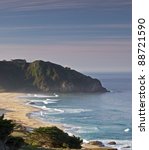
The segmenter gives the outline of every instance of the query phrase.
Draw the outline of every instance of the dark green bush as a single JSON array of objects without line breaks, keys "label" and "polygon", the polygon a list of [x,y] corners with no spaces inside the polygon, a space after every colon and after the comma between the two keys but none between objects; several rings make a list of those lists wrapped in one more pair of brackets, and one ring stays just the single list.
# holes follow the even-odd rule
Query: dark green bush
[{"label": "dark green bush", "polygon": [[12,137],[11,134],[13,131],[15,126],[15,122],[14,124],[12,120],[10,120],[4,119],[4,115],[0,116],[0,150],[7,150],[5,149],[13,150],[17,150],[24,142],[22,138],[20,137]]},{"label": "dark green bush", "polygon": [[48,148],[77,148],[77,149],[81,148],[82,139],[81,141],[80,138],[73,136],[73,137],[68,135],[68,134],[64,132],[60,129],[56,127],[41,127],[37,129],[34,129],[34,131],[28,135],[27,139],[27,143],[33,145],[35,145]]},{"label": "dark green bush", "polygon": [[16,150],[20,148],[24,143],[24,141],[22,137],[15,137],[11,136],[7,142],[7,146],[9,147],[9,150]]}]

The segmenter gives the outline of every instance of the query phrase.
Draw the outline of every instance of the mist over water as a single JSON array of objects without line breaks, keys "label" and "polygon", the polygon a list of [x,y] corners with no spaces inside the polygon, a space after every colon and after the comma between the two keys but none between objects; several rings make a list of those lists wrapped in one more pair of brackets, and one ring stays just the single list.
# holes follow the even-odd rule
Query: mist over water
[{"label": "mist over water", "polygon": [[91,94],[84,94],[80,93],[76,94],[63,94],[43,95],[30,95],[30,94],[26,96],[27,102],[28,104],[42,109],[41,111],[32,113],[29,117],[36,117],[41,119],[45,121],[56,123],[61,123],[65,127],[65,131],[80,137],[86,140],[102,140],[106,142],[108,139],[112,140],[116,140],[120,145],[123,140],[123,146],[129,146],[131,142],[131,129],[132,131],[131,124],[131,92],[131,73],[112,73],[106,74],[108,73],[101,74],[95,73],[97,74],[88,74],[94,77],[100,79],[103,86],[107,88],[111,92],[101,94],[97,93]]}]

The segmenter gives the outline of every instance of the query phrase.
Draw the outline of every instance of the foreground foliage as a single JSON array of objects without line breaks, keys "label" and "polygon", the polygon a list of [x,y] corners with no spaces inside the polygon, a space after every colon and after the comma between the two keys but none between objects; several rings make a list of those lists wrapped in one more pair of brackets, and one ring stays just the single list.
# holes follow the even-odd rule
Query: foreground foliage
[{"label": "foreground foliage", "polygon": [[39,146],[47,148],[74,148],[78,149],[81,148],[82,139],[81,141],[79,137],[71,136],[68,135],[68,134],[64,132],[60,129],[56,127],[41,127],[37,129],[34,129],[34,131],[28,135],[26,142],[30,144],[30,145]]},{"label": "foreground foliage", "polygon": [[64,149],[62,148],[80,149],[83,141],[78,137],[73,136],[69,136],[68,134],[64,132],[60,129],[56,127],[42,127],[35,129],[31,132],[28,132],[25,128],[20,125],[18,125],[11,120],[4,119],[4,115],[0,116],[0,150],[43,150],[49,148],[47,149],[57,148]]},{"label": "foreground foliage", "polygon": [[11,136],[12,131],[13,132],[15,125],[12,120],[10,120],[4,119],[4,115],[0,116],[0,150],[17,150],[22,144],[23,143],[24,143],[23,139],[20,137],[15,137]]}]

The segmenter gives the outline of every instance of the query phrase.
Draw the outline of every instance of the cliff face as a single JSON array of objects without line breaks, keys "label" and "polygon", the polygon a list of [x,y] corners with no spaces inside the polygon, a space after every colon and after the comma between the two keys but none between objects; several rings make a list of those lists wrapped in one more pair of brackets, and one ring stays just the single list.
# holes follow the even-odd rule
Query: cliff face
[{"label": "cliff face", "polygon": [[65,68],[59,65],[51,63],[52,62],[37,61],[31,62],[33,63],[28,63],[24,60],[14,60],[12,61],[0,61],[0,89],[8,90],[10,91],[15,90],[27,92],[35,91],[50,92],[104,92],[108,91],[104,88],[103,88],[99,80],[90,77],[82,74],[76,71],[69,68]]}]

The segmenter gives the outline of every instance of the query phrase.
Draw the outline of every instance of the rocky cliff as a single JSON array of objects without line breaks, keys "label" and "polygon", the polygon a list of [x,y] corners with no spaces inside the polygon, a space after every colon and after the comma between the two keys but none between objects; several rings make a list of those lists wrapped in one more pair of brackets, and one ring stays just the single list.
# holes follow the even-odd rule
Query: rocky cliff
[{"label": "rocky cliff", "polygon": [[0,88],[1,90],[10,91],[18,91],[31,92],[35,91],[50,92],[62,92],[66,93],[71,92],[106,92],[107,90],[103,87],[102,86],[100,81],[98,80],[82,74],[76,71],[66,67],[65,68],[59,65],[50,62],[46,62],[39,60],[29,63],[24,60],[22,60],[16,59],[18,60],[6,61],[0,61]]}]

